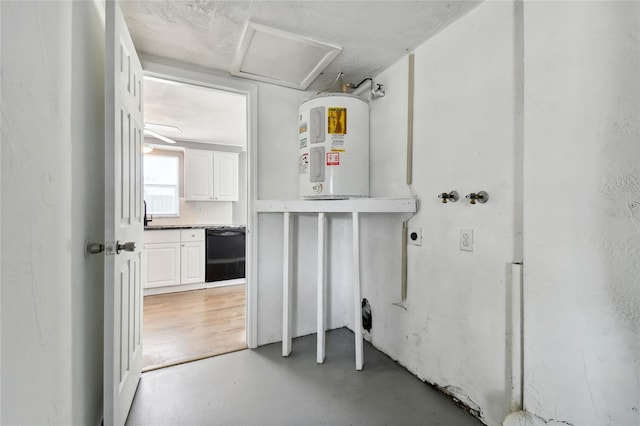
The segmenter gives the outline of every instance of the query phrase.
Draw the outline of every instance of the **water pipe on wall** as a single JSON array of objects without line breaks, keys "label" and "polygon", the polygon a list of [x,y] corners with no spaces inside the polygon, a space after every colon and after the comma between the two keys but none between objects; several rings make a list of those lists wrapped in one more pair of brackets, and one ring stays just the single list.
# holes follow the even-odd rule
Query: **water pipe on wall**
[{"label": "water pipe on wall", "polygon": [[365,82],[370,81],[370,89],[372,98],[383,97],[385,93],[383,84],[376,84],[372,77],[366,77],[357,84],[348,83],[343,86],[343,92],[348,93],[351,91],[355,91],[361,87]]},{"label": "water pipe on wall", "polygon": [[[411,53],[408,58],[408,109],[407,132],[407,150],[406,173],[406,183],[415,197],[412,187],[413,149],[414,96],[414,54]],[[407,275],[408,263],[407,254],[408,232],[408,223],[415,215],[417,212],[403,222],[402,229],[402,255],[401,278],[401,297],[403,301],[407,299]]]}]

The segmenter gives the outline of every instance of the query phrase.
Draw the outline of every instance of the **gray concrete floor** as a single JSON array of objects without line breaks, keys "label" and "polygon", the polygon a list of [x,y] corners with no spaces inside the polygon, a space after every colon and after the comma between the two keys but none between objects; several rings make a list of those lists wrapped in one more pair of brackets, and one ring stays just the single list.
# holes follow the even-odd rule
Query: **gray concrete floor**
[{"label": "gray concrete floor", "polygon": [[315,364],[315,335],[305,336],[294,340],[292,354],[287,358],[281,357],[281,344],[266,345],[255,350],[245,350],[150,372],[143,374],[126,425],[415,425],[482,425],[480,421],[467,414],[448,398],[417,378],[365,341],[364,371],[356,372],[354,360],[354,334],[345,328],[327,332],[326,358],[324,364]]}]

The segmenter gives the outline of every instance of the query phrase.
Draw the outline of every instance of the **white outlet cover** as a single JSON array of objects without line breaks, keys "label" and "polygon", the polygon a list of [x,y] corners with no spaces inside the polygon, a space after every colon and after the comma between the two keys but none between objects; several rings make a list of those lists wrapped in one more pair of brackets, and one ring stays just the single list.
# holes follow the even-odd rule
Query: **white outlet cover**
[{"label": "white outlet cover", "polygon": [[408,228],[407,243],[410,245],[421,246],[422,244],[422,229],[420,228]]},{"label": "white outlet cover", "polygon": [[473,252],[473,230],[471,229],[461,229],[460,232],[460,250],[462,251],[466,251]]}]

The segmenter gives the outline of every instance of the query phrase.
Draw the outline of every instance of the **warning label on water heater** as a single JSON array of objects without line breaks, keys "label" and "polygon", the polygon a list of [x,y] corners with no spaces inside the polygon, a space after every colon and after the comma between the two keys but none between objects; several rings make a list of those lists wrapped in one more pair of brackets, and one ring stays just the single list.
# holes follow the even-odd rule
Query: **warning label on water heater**
[{"label": "warning label on water heater", "polygon": [[327,133],[332,134],[347,134],[347,108],[339,107],[329,107],[328,110],[328,129]]},{"label": "warning label on water heater", "polygon": [[300,156],[299,161],[299,174],[308,174],[309,172],[309,153],[305,153]]},{"label": "warning label on water heater", "polygon": [[340,165],[340,153],[338,152],[330,152],[326,154],[326,165],[329,166],[336,166]]},{"label": "warning label on water heater", "polygon": [[344,140],[344,135],[332,135],[331,146],[331,150],[334,151],[338,151],[343,152],[345,151]]}]

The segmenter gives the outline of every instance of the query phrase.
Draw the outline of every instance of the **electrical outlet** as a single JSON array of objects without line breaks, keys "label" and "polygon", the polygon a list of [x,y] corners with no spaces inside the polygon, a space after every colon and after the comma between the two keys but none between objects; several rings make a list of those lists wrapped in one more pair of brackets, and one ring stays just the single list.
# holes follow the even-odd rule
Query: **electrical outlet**
[{"label": "electrical outlet", "polygon": [[196,214],[203,214],[204,212],[203,207],[200,205],[196,205],[195,210]]},{"label": "electrical outlet", "polygon": [[462,251],[466,251],[473,252],[473,230],[471,229],[461,229],[460,232],[460,250]]},{"label": "electrical outlet", "polygon": [[409,245],[413,245],[420,246],[422,245],[422,229],[420,228],[408,228],[408,236],[407,241]]}]

